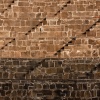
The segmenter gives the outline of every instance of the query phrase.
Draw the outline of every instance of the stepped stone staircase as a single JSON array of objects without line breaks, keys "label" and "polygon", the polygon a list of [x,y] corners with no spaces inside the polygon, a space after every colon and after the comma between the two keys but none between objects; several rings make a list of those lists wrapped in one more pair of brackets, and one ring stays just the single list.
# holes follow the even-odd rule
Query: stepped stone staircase
[{"label": "stepped stone staircase", "polygon": [[100,0],[1,0],[0,3],[0,100],[100,100],[100,16]]}]

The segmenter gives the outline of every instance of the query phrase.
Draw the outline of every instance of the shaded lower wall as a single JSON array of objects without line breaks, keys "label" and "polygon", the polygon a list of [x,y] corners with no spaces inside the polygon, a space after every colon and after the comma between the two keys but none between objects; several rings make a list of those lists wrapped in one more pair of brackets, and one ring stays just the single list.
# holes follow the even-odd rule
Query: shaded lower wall
[{"label": "shaded lower wall", "polygon": [[83,58],[77,59],[62,59],[48,58],[44,60],[40,59],[21,59],[7,58],[3,58],[1,59],[0,60],[0,100],[100,100],[100,58],[94,58],[82,59]]},{"label": "shaded lower wall", "polygon": [[83,82],[81,81],[74,83],[76,82],[70,81],[60,81],[62,80],[58,81],[36,81],[22,80],[24,81],[20,80],[22,81],[14,81],[10,82],[6,81],[2,82],[1,83],[2,88],[0,89],[1,97],[0,95],[0,100],[100,100],[100,81],[96,82],[93,82],[96,80],[91,81],[87,80]]}]

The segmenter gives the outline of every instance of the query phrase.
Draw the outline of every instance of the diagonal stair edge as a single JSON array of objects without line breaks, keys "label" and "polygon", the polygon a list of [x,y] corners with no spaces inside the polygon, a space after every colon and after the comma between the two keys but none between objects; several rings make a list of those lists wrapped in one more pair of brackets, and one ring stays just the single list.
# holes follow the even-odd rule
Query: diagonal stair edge
[{"label": "diagonal stair edge", "polygon": [[5,13],[5,11],[6,11],[11,8],[12,4],[14,4],[16,0],[12,0],[11,2],[6,9],[4,9],[1,13],[1,15]]},{"label": "diagonal stair edge", "polygon": [[[61,52],[62,51],[62,48],[64,50],[64,48],[65,46],[69,46],[69,45],[72,42],[75,41],[77,37],[72,37],[72,40],[66,43],[63,47],[60,48],[59,50],[57,50],[57,52],[53,55],[56,56],[58,54],[58,52]],[[37,63],[37,65],[35,66],[36,67],[29,71],[26,74],[29,74],[29,73],[31,71],[31,72],[41,64],[47,59],[45,58],[38,63]],[[95,23],[97,23],[100,22],[100,18]],[[94,25],[93,23],[91,26],[95,26],[96,24]],[[88,28],[89,31],[91,29],[91,27]],[[81,34],[77,36],[80,36]],[[84,34],[84,33],[81,33]],[[24,76],[25,76],[25,73]],[[86,32],[86,31],[85,31]],[[37,65],[38,65],[38,66]]]},{"label": "diagonal stair edge", "polygon": [[[34,27],[33,27],[24,34],[25,35],[27,36],[28,35],[32,32],[31,31],[35,30],[38,26],[42,24],[47,18],[46,17],[41,20],[43,21],[41,21]],[[0,50],[2,50],[7,46],[16,40],[16,38],[13,38],[13,39],[2,47],[1,46]],[[62,9],[63,8],[67,6],[64,6],[68,4],[71,3],[70,0],[67,2],[65,3],[67,4],[64,4],[62,8],[61,8],[57,14],[60,13],[60,12]],[[54,16],[56,16],[55,13]]]}]

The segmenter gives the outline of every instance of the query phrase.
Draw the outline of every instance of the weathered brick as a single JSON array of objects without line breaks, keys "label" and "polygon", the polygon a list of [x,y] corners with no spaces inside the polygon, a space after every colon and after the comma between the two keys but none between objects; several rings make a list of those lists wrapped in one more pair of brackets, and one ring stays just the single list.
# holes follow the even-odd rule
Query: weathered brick
[{"label": "weathered brick", "polygon": [[45,71],[49,74],[55,74],[57,72],[56,68],[49,68]]},{"label": "weathered brick", "polygon": [[[100,35],[99,22],[98,17],[99,19],[100,1],[98,0],[75,0],[71,1],[66,5],[67,0],[35,0],[37,1],[31,0],[0,0],[0,58],[1,56],[0,63],[0,100],[59,100],[99,100],[100,98],[99,92],[100,88],[99,83],[100,76],[99,67],[97,69],[96,64],[100,63],[100,58],[99,60],[100,52],[100,40],[99,42]],[[45,59],[46,57],[50,57],[50,59],[41,61]],[[7,83],[10,79],[11,83]],[[58,54],[55,57],[54,54]],[[19,59],[13,59],[17,57]],[[37,61],[33,60],[37,58]],[[61,57],[64,60],[60,60]],[[26,59],[21,59],[25,57]],[[28,58],[33,58],[29,60]]]},{"label": "weathered brick", "polygon": [[29,3],[25,2],[18,2],[18,6],[29,6]]},{"label": "weathered brick", "polygon": [[43,95],[52,95],[52,91],[48,90],[42,90]]},{"label": "weathered brick", "polygon": [[77,5],[77,10],[80,11],[85,11],[85,9],[84,5]]},{"label": "weathered brick", "polygon": [[50,89],[55,89],[55,84],[51,84],[50,87]]},{"label": "weathered brick", "polygon": [[68,17],[68,13],[66,12],[62,12],[61,15],[62,19],[66,19]]},{"label": "weathered brick", "polygon": [[6,79],[4,78],[9,78],[9,74],[6,72],[4,73],[3,74],[3,78]]},{"label": "weathered brick", "polygon": [[100,97],[100,90],[97,91],[97,96]]},{"label": "weathered brick", "polygon": [[43,89],[49,89],[49,85],[48,84],[44,84],[43,87]]},{"label": "weathered brick", "polygon": [[14,6],[13,9],[13,11],[18,12],[27,12],[32,11],[32,7],[29,7],[25,8],[27,7],[22,7]]},{"label": "weathered brick", "polygon": [[57,68],[57,73],[63,73],[63,68]]}]

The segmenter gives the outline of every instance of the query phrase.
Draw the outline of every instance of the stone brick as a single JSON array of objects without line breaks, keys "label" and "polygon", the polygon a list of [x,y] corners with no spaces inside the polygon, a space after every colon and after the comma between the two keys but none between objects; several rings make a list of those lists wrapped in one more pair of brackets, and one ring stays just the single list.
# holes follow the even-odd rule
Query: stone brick
[{"label": "stone brick", "polygon": [[63,68],[57,68],[57,73],[63,73]]},{"label": "stone brick", "polygon": [[96,6],[99,6],[100,5],[100,1],[98,0],[96,2]]},{"label": "stone brick", "polygon": [[44,84],[43,87],[43,89],[49,89],[49,85],[48,84]]},{"label": "stone brick", "polygon": [[45,71],[49,74],[55,74],[57,72],[56,68],[49,68]]},{"label": "stone brick", "polygon": [[100,97],[100,90],[97,91],[97,96]]},{"label": "stone brick", "polygon": [[56,84],[56,88],[59,89],[67,89],[68,91],[69,88],[67,84]]},{"label": "stone brick", "polygon": [[45,7],[46,9],[46,11],[51,12],[55,12],[56,9],[58,9],[53,6],[49,6]]},{"label": "stone brick", "polygon": [[28,52],[21,52],[21,56],[24,57],[30,56],[30,52],[26,51]]},{"label": "stone brick", "polygon": [[50,89],[55,89],[55,84],[51,84],[50,87]]},{"label": "stone brick", "polygon": [[[69,5],[64,9],[70,11],[75,11],[76,9],[76,5],[72,4],[74,5],[71,4]],[[73,6],[73,7],[72,8],[72,6]]]},{"label": "stone brick", "polygon": [[25,2],[18,2],[18,6],[29,6],[29,3]]},{"label": "stone brick", "polygon": [[98,98],[92,98],[92,100],[98,100]]},{"label": "stone brick", "polygon": [[44,61],[43,60],[42,67],[49,67],[49,65],[48,61]]},{"label": "stone brick", "polygon": [[0,100],[100,100],[100,86],[99,82],[100,76],[99,67],[95,66],[100,63],[100,48],[99,50],[100,44],[100,26],[99,22],[100,0],[75,0],[67,2],[66,0],[24,0],[0,0],[0,58]]},{"label": "stone brick", "polygon": [[71,97],[74,97],[75,99],[75,94],[76,96],[75,91],[74,91],[72,92],[71,93]]},{"label": "stone brick", "polygon": [[21,79],[19,78],[24,79],[25,79],[24,73],[16,73],[15,76],[16,79]]},{"label": "stone brick", "polygon": [[55,50],[55,46],[51,44],[47,45],[47,51],[50,52],[54,52]]},{"label": "stone brick", "polygon": [[69,75],[70,74],[66,73],[63,75],[63,79],[69,79]]},{"label": "stone brick", "polygon": [[13,11],[18,12],[28,12],[32,11],[32,7],[29,7],[25,8],[27,7],[22,7],[14,6],[13,9]]},{"label": "stone brick", "polygon": [[89,91],[87,91],[84,93],[85,97],[86,98],[92,97],[91,96],[91,95]]},{"label": "stone brick", "polygon": [[43,95],[52,95],[52,91],[48,90],[42,90]]},{"label": "stone brick", "polygon": [[4,74],[3,72],[3,77],[4,79],[9,78],[9,75],[6,71]]},{"label": "stone brick", "polygon": [[94,78],[99,79],[100,77],[100,72],[98,72],[94,74]]},{"label": "stone brick", "polygon": [[0,91],[1,95],[1,96],[5,96],[5,91],[3,90]]},{"label": "stone brick", "polygon": [[61,15],[62,19],[66,19],[68,17],[68,13],[66,12],[62,12]]},{"label": "stone brick", "polygon": [[85,11],[85,9],[84,5],[77,5],[77,10],[80,11]]}]

